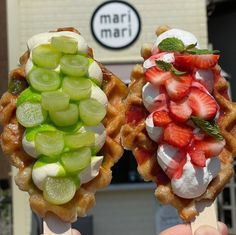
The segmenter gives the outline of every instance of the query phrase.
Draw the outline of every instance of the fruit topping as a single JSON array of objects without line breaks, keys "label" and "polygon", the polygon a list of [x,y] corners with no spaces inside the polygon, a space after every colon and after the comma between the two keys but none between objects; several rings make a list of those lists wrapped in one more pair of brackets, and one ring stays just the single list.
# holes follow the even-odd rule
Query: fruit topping
[{"label": "fruit topping", "polygon": [[192,115],[199,117],[206,120],[210,120],[214,118],[217,112],[218,108],[218,106],[214,98],[209,94],[208,94],[201,90],[195,87],[192,87],[188,98],[188,103],[192,110]]},{"label": "fruit topping", "polygon": [[198,150],[194,149],[193,151],[189,151],[190,159],[191,157],[191,162],[195,165],[199,167],[205,167],[206,165],[206,159],[204,151],[200,150]]},{"label": "fruit topping", "polygon": [[214,86],[214,75],[212,71],[213,70],[207,69],[208,70],[199,69],[195,72],[194,76],[197,82],[198,82],[204,86],[208,91],[210,93],[212,93]]},{"label": "fruit topping", "polygon": [[43,44],[36,47],[32,50],[32,59],[34,63],[38,66],[43,68],[54,69],[58,66],[60,61],[61,55],[61,53],[55,49],[49,44]]},{"label": "fruit topping", "polygon": [[61,83],[61,81],[60,77],[58,73],[52,70],[41,68],[37,68],[33,70],[32,70],[29,75],[29,81],[31,86],[36,90],[41,92],[44,91],[53,91],[59,88]]},{"label": "fruit topping", "polygon": [[50,157],[53,156],[57,155],[61,153],[64,147],[64,141],[62,133],[61,133],[58,131],[46,131],[42,132],[38,132],[35,137],[35,141],[36,151],[40,154],[42,154]]},{"label": "fruit topping", "polygon": [[190,127],[183,125],[172,123],[171,123],[167,125],[167,126],[164,130],[164,141],[165,141],[171,145],[178,147],[183,147],[187,146],[191,139],[192,135],[192,130]]},{"label": "fruit topping", "polygon": [[172,120],[168,113],[169,112],[163,111],[157,111],[153,113],[153,120],[154,126],[158,126],[162,127],[167,125],[172,122]]},{"label": "fruit topping", "polygon": [[63,53],[71,54],[75,54],[77,52],[78,46],[78,41],[73,38],[66,36],[61,36],[57,37],[52,37],[51,42],[52,47],[53,47],[57,50]]},{"label": "fruit topping", "polygon": [[166,81],[166,90],[170,98],[170,99],[175,100],[180,100],[186,96],[187,95],[188,95],[192,81],[192,77],[189,75],[185,75],[181,76],[176,76]]},{"label": "fruit topping", "polygon": [[87,73],[89,64],[89,62],[88,58],[80,55],[65,55],[61,58],[60,62],[61,70],[64,74],[71,76],[79,77],[83,76]]},{"label": "fruit topping", "polygon": [[85,125],[92,126],[99,124],[99,122],[101,122],[105,116],[106,114],[106,108],[100,103],[97,100],[93,99],[84,99],[86,100],[81,100],[79,104],[79,111],[80,117],[82,121]]},{"label": "fruit topping", "polygon": [[169,79],[173,77],[172,73],[167,71],[168,72],[162,71],[156,67],[152,67],[148,69],[147,69],[145,73],[145,77],[146,81],[150,82],[153,86],[158,87],[165,84],[165,82]]},{"label": "fruit topping", "polygon": [[169,107],[171,116],[172,116],[174,120],[181,122],[185,122],[186,121],[190,118],[192,111],[192,110],[188,104],[188,100],[186,98],[182,100],[174,102],[175,101],[170,101]]}]

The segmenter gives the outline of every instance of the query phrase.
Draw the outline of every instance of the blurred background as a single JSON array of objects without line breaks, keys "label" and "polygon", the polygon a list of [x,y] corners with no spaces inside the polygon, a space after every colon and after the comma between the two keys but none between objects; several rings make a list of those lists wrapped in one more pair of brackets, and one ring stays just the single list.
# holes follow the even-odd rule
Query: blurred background
[{"label": "blurred background", "polygon": [[[235,64],[236,56],[236,0],[145,0],[128,0],[120,2],[121,6],[116,12],[108,11],[115,1],[89,0],[0,0],[0,90],[1,96],[7,88],[8,71],[17,66],[19,57],[26,49],[26,43],[28,38],[35,34],[55,29],[61,27],[71,26],[77,28],[87,40],[89,45],[94,49],[95,58],[105,64],[127,84],[129,83],[129,77],[133,66],[137,63],[142,63],[139,51],[144,42],[155,42],[155,29],[161,25],[168,25],[173,28],[180,28],[194,33],[198,38],[202,48],[213,48],[221,51],[220,64],[224,70],[224,74],[231,84],[231,93],[233,100],[236,100],[236,68]],[[116,235],[120,234],[129,235],[155,235],[165,228],[181,222],[175,210],[169,206],[160,206],[154,197],[155,184],[143,181],[138,174],[136,169],[137,165],[130,151],[125,151],[124,155],[113,168],[113,178],[112,183],[108,188],[98,191],[96,195],[96,207],[91,210],[87,217],[78,220],[73,226],[79,229],[83,235]],[[16,170],[11,168],[0,151],[0,235],[16,235],[29,234],[36,235],[40,234],[42,228],[40,219],[29,210],[27,193],[20,192],[12,182]],[[234,177],[218,198],[218,218],[229,226],[231,235],[236,235],[236,177]],[[118,15],[116,23],[119,31],[113,31],[112,21],[114,14]]]}]

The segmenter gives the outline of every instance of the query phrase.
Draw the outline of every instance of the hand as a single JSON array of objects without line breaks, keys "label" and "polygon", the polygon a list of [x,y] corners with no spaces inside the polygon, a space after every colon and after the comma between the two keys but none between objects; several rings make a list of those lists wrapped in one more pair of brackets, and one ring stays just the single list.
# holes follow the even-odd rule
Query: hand
[{"label": "hand", "polygon": [[72,229],[72,235],[81,235],[81,234],[78,230],[74,229]]},{"label": "hand", "polygon": [[159,235],[196,235],[228,235],[228,230],[226,225],[220,222],[218,222],[219,227],[219,231],[209,226],[202,226],[193,234],[192,233],[191,228],[189,224],[177,225],[170,228],[160,233]]}]

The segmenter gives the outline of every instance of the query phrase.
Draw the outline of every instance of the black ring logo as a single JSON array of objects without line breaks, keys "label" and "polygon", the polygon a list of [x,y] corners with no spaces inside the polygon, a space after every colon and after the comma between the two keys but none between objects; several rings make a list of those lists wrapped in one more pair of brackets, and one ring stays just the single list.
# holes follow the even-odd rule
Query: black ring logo
[{"label": "black ring logo", "polygon": [[133,6],[126,2],[122,1],[107,1],[97,7],[92,16],[90,24],[92,33],[93,36],[98,43],[104,47],[110,49],[117,50],[125,48],[133,44],[137,39],[140,33],[141,29],[141,20],[139,15],[137,11]]}]

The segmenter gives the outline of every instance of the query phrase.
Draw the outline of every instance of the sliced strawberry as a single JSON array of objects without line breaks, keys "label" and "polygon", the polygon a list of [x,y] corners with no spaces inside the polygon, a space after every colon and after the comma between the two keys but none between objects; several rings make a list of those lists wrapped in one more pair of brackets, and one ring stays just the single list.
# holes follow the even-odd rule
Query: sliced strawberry
[{"label": "sliced strawberry", "polygon": [[164,130],[164,141],[165,141],[171,145],[178,147],[185,147],[190,142],[192,135],[192,129],[186,126],[173,123],[168,124],[168,125]]},{"label": "sliced strawberry", "polygon": [[165,72],[161,70],[156,67],[152,67],[148,69],[147,69],[145,73],[145,77],[146,81],[151,83],[153,86],[158,87],[165,84],[165,82],[169,79],[173,77],[173,76],[171,72]]},{"label": "sliced strawberry", "polygon": [[166,81],[166,90],[170,98],[170,99],[175,100],[180,100],[186,96],[187,95],[188,95],[192,81],[192,77],[190,75],[186,75],[184,76],[180,76],[171,78]]},{"label": "sliced strawberry", "polygon": [[143,66],[146,69],[150,68],[154,66],[156,66],[156,62],[157,60],[161,60],[166,62],[169,63],[173,63],[175,59],[174,54],[174,53],[163,52],[161,53],[155,54],[150,57],[144,61]]},{"label": "sliced strawberry", "polygon": [[190,151],[189,154],[191,158],[191,162],[195,165],[199,167],[205,167],[206,165],[206,158],[204,153],[205,152],[200,150],[196,150],[194,151]]},{"label": "sliced strawberry", "polygon": [[192,87],[188,98],[188,103],[192,110],[192,115],[197,116],[206,120],[210,120],[214,118],[217,112],[218,108],[218,106],[214,98],[209,94],[195,87]]},{"label": "sliced strawberry", "polygon": [[168,113],[169,112],[163,111],[157,111],[153,113],[153,120],[154,126],[158,126],[162,127],[168,125],[171,121],[172,123],[172,120]]},{"label": "sliced strawberry", "polygon": [[203,69],[208,69],[215,66],[217,62],[219,59],[219,55],[211,54],[205,54],[201,55],[193,55],[194,59],[194,64],[196,68]]},{"label": "sliced strawberry", "polygon": [[147,114],[147,112],[143,107],[137,106],[132,106],[126,111],[125,115],[126,119],[126,123],[131,123],[136,124],[142,120],[146,118]]},{"label": "sliced strawberry", "polygon": [[208,158],[218,156],[221,152],[225,144],[225,141],[218,141],[215,139],[211,137],[206,137],[202,140],[194,140],[193,144],[192,144],[190,152],[191,151],[203,151],[207,159]]},{"label": "sliced strawberry", "polygon": [[188,104],[187,99],[185,99],[180,101],[174,102],[175,101],[170,101],[170,106],[169,104],[170,112],[171,116],[175,119],[174,120],[181,122],[185,122],[186,121],[190,118],[192,111]]},{"label": "sliced strawberry", "polygon": [[180,55],[176,54],[178,55],[175,55],[175,61],[174,66],[178,69],[182,71],[190,71],[195,68],[202,69],[208,69],[214,67],[219,59],[219,55],[210,54],[194,55],[188,54]]},{"label": "sliced strawberry", "polygon": [[192,71],[194,68],[194,59],[192,55],[186,54],[179,54],[175,55],[175,58],[174,67],[181,71]]}]

